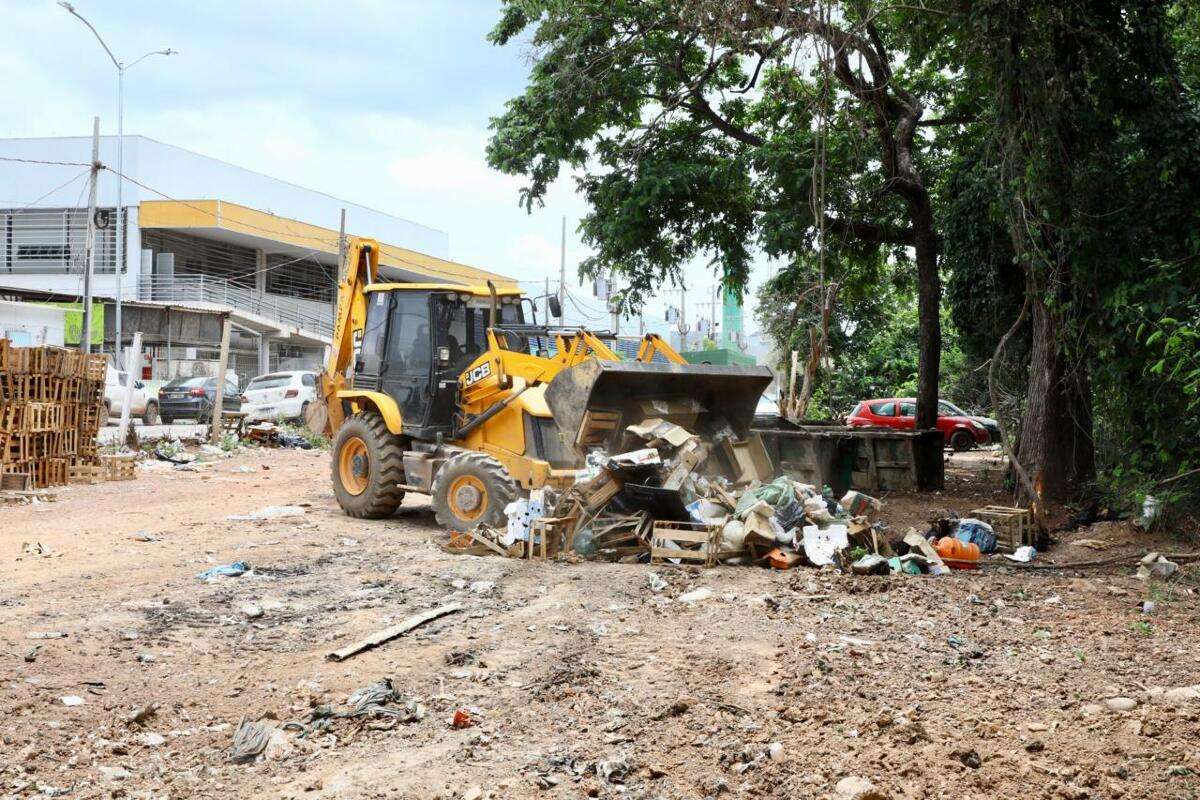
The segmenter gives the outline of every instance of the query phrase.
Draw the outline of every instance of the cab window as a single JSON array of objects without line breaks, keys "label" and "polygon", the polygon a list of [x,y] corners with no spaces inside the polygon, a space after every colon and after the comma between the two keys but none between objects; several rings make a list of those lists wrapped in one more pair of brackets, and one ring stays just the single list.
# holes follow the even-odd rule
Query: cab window
[{"label": "cab window", "polygon": [[900,416],[905,417],[915,417],[916,413],[916,407],[914,403],[900,403]]},{"label": "cab window", "polygon": [[879,403],[871,406],[871,411],[877,416],[895,416],[895,403],[890,401],[889,402]]}]

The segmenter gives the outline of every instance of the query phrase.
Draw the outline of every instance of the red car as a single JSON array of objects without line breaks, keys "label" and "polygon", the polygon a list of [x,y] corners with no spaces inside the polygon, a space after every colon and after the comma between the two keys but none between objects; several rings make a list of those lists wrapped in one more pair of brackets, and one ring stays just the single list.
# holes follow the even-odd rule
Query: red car
[{"label": "red car", "polygon": [[[887,427],[901,429],[915,429],[916,402],[911,398],[889,398],[861,401],[846,419],[846,425],[854,427]],[[939,401],[938,429],[942,431],[945,442],[957,451],[967,450],[979,445],[988,445],[994,436],[984,420],[964,414],[956,407],[946,401]]]}]

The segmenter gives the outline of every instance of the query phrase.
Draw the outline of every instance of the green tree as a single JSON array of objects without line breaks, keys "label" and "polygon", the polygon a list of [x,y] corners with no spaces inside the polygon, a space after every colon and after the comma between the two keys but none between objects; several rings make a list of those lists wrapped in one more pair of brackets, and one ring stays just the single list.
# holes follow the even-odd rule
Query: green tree
[{"label": "green tree", "polygon": [[499,45],[528,40],[533,60],[528,86],[493,122],[487,160],[497,169],[529,178],[521,199],[528,207],[537,204],[564,167],[573,171],[591,210],[581,223],[583,237],[596,253],[581,266],[586,274],[610,269],[628,279],[623,302],[636,306],[665,281],[680,282],[683,267],[696,258],[707,258],[730,290],[744,288],[756,249],[787,264],[797,264],[814,252],[868,269],[886,255],[915,269],[919,314],[918,425],[931,428],[935,421],[941,343],[939,243],[930,188],[940,128],[927,109],[945,109],[952,96],[953,73],[934,60],[921,58],[913,38],[925,23],[921,8],[880,2],[779,2],[756,0],[503,0],[502,18],[490,36]]},{"label": "green tree", "polygon": [[[1200,118],[1194,84],[1196,14],[1189,3],[1133,3],[1125,0],[984,0],[961,10],[950,47],[967,77],[959,86],[976,97],[979,117],[968,126],[944,175],[953,178],[943,220],[956,314],[972,343],[990,339],[1016,319],[1028,320],[1016,352],[1027,351],[1018,457],[1043,500],[1066,501],[1087,490],[1095,478],[1097,428],[1111,438],[1122,464],[1177,461],[1189,448],[1162,448],[1177,420],[1182,387],[1168,379],[1150,387],[1145,367],[1154,361],[1153,345],[1134,333],[1186,317],[1172,298],[1197,291],[1200,213],[1193,196],[1200,181]],[[995,288],[997,314],[977,313],[980,284]]]}]

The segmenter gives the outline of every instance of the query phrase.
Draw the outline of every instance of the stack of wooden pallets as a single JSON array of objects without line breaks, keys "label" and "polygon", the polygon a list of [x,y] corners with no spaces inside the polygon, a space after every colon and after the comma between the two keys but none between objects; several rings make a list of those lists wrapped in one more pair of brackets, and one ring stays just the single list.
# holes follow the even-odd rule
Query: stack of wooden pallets
[{"label": "stack of wooden pallets", "polygon": [[89,482],[105,478],[97,450],[97,434],[103,421],[106,357],[53,346],[15,347],[6,339],[0,339],[0,474],[26,475],[34,488],[65,484],[70,481]]}]

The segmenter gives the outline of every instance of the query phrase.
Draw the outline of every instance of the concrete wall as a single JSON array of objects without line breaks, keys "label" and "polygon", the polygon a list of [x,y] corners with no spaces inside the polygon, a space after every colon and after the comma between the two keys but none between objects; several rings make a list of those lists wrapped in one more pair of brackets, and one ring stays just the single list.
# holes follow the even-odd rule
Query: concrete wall
[{"label": "concrete wall", "polygon": [[[27,303],[8,301],[0,301],[0,338],[10,338],[19,346],[52,345],[63,346],[65,333],[64,310]],[[28,340],[22,341],[27,336]]]}]

